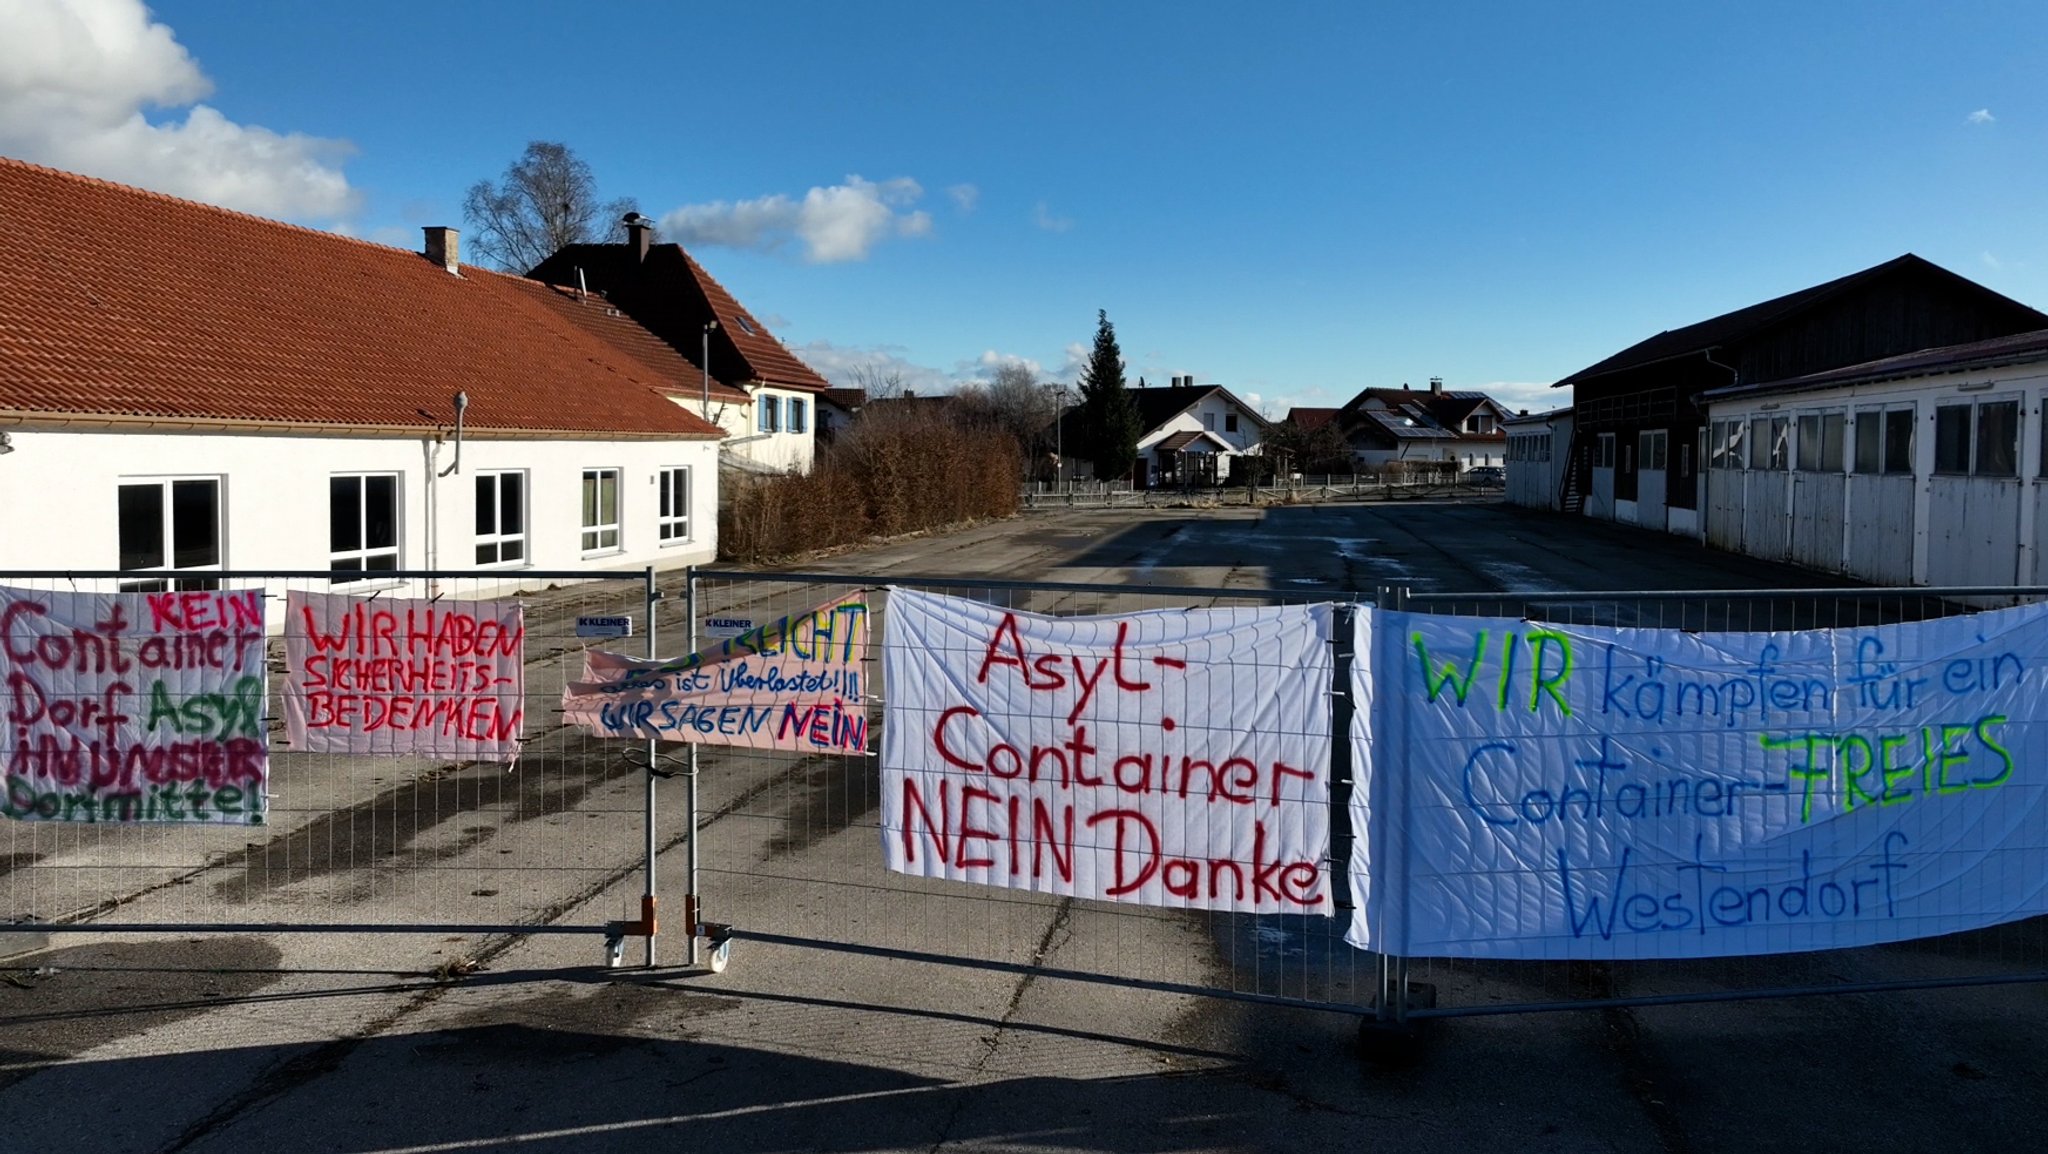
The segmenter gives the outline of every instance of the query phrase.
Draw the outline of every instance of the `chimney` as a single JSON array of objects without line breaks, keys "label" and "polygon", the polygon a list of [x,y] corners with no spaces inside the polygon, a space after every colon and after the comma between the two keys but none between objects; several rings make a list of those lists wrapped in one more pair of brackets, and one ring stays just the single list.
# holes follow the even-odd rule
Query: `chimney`
[{"label": "chimney", "polygon": [[1441,377],[1432,377],[1429,379],[1430,391],[1433,395],[1441,395],[1443,392],[1443,381]]},{"label": "chimney", "polygon": [[629,212],[622,218],[622,222],[627,231],[629,247],[634,256],[634,263],[644,263],[652,241],[653,223],[650,219],[636,212]]},{"label": "chimney", "polygon": [[428,226],[423,228],[424,238],[424,254],[429,260],[439,264],[450,274],[459,274],[459,230],[444,226]]}]

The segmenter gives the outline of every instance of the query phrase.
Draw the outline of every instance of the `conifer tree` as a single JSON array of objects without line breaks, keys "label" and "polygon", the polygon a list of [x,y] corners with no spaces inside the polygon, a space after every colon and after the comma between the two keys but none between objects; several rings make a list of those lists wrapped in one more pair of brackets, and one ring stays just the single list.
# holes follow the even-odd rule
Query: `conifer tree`
[{"label": "conifer tree", "polygon": [[1116,480],[1128,477],[1137,458],[1136,445],[1141,432],[1136,405],[1125,384],[1122,358],[1113,325],[1107,319],[1106,310],[1098,310],[1098,326],[1091,355],[1079,383],[1080,400],[1071,429],[1078,432],[1083,456],[1091,461],[1097,480]]}]

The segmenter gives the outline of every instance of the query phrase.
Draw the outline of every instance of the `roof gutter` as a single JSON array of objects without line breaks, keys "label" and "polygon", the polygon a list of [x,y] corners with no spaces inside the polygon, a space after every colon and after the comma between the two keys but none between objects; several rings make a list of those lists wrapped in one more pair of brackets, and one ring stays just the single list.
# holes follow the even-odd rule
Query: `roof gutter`
[{"label": "roof gutter", "polygon": [[[30,410],[0,409],[0,427],[30,431],[123,433],[140,432],[172,432],[253,435],[315,436],[354,439],[415,438],[440,435],[442,429],[425,425],[376,424],[330,425],[320,423],[219,418],[183,418],[151,417],[128,414],[59,414]],[[722,440],[724,433],[637,430],[599,431],[588,430],[481,428],[472,426],[463,430],[466,439],[504,441],[563,440],[592,441],[627,441]]]}]

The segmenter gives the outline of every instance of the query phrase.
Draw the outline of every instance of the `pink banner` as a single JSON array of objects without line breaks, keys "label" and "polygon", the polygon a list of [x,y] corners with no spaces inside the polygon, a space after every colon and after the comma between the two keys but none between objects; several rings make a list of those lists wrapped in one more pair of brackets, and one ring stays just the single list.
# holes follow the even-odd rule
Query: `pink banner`
[{"label": "pink banner", "polygon": [[262,825],[267,804],[268,749],[265,739],[264,597],[261,589],[100,594],[0,588],[0,684],[4,684],[5,727],[0,740],[6,787],[0,813],[15,819],[73,822],[159,822]]},{"label": "pink banner", "polygon": [[587,651],[582,678],[566,686],[562,703],[566,720],[598,736],[691,742],[801,751],[857,752],[866,750],[868,731],[864,668],[869,608],[859,593],[769,622],[710,648],[672,660],[637,658],[596,650]]},{"label": "pink banner", "polygon": [[371,598],[292,591],[288,598],[286,637],[288,676],[285,697],[288,742],[298,751],[510,761],[516,757],[524,728],[523,606],[516,602],[462,602]]}]

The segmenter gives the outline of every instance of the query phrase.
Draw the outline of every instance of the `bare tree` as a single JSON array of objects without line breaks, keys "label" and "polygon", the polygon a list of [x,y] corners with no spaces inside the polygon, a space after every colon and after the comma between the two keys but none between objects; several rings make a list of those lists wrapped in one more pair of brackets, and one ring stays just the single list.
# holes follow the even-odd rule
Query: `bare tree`
[{"label": "bare tree", "polygon": [[900,370],[890,367],[884,362],[877,361],[864,363],[853,367],[849,372],[853,387],[863,390],[868,400],[893,400],[901,397],[906,391]]},{"label": "bare tree", "polygon": [[1023,459],[1028,462],[1051,447],[1051,428],[1058,415],[1055,388],[1038,382],[1034,373],[1024,365],[1012,363],[999,366],[991,382],[964,386],[955,392],[964,420],[1003,431],[1016,441]]},{"label": "bare tree", "polygon": [[533,141],[507,169],[498,183],[479,181],[466,192],[463,209],[473,255],[505,271],[524,273],[566,245],[592,242],[614,233],[622,216],[638,209],[630,197],[599,203],[594,176],[588,164],[559,142]]}]

